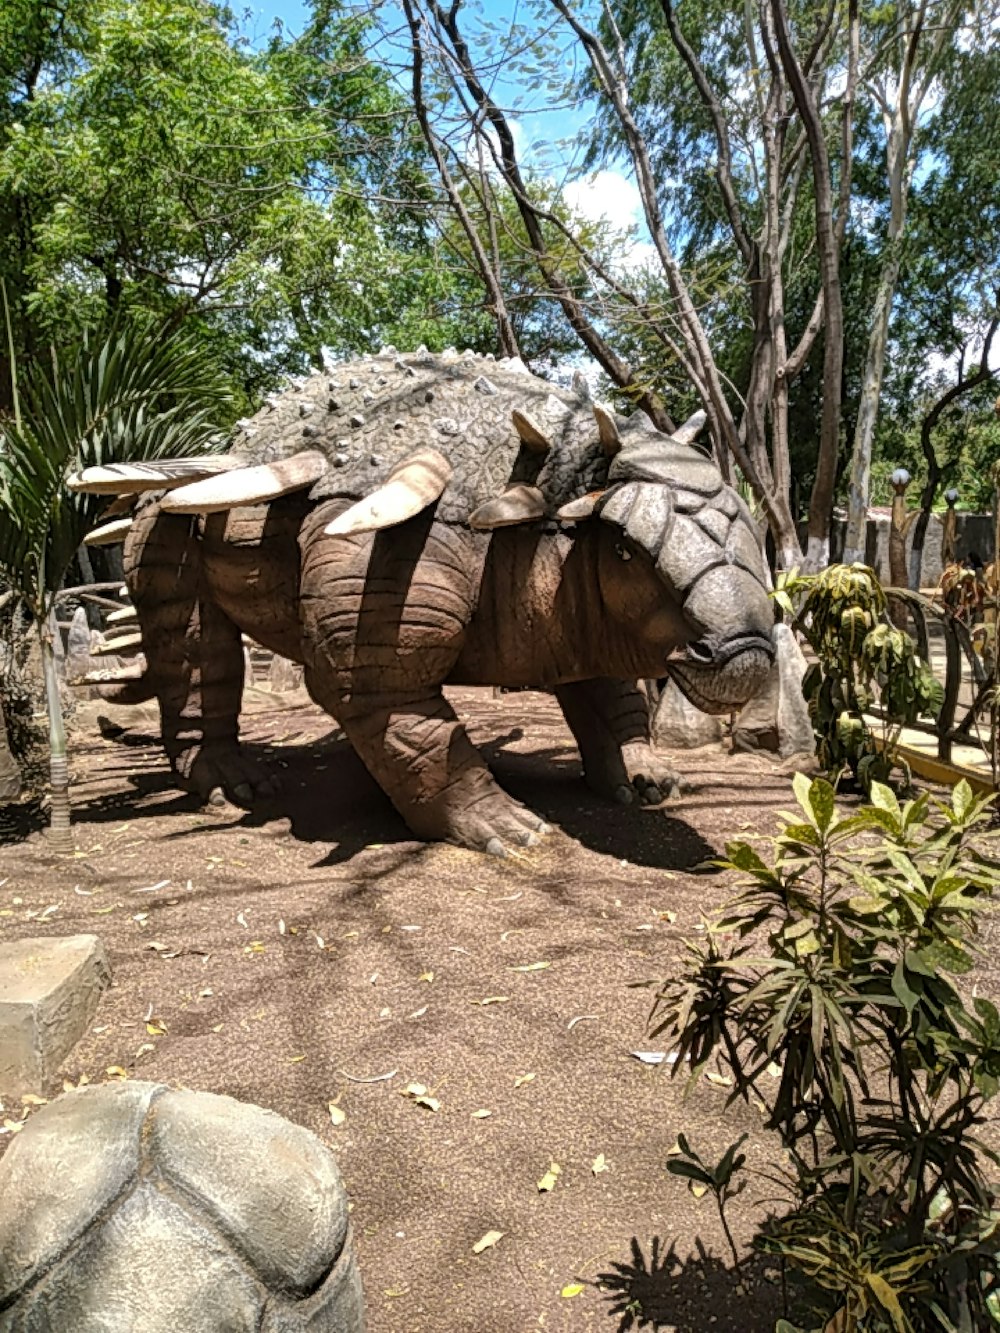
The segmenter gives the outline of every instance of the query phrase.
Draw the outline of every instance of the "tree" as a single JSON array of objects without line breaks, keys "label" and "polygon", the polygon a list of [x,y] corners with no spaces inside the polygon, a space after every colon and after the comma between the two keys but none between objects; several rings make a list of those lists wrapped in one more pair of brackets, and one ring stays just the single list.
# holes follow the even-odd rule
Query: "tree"
[{"label": "tree", "polygon": [[277,34],[258,51],[246,41],[226,4],[205,0],[11,0],[0,19],[0,272],[7,280],[22,367],[121,307],[191,326],[250,398],[286,373],[320,363],[323,346],[356,351],[378,343],[399,314],[399,285],[421,302],[420,282],[431,279],[425,205],[420,202],[423,150],[402,95],[365,52],[366,20],[319,0],[304,33],[293,41]]},{"label": "tree", "polygon": [[[857,51],[855,10],[823,9],[798,53],[777,0],[744,12],[711,2],[685,8],[684,25],[670,1],[641,0],[614,17],[609,7],[589,21],[589,9],[557,0],[536,7],[538,18],[559,27],[587,61],[587,89],[598,105],[601,155],[627,159],[637,183],[656,262],[656,278],[641,281],[608,263],[529,190],[509,117],[490,90],[504,59],[466,34],[458,4],[446,9],[434,0],[408,0],[409,30],[417,64],[436,63],[438,86],[449,91],[442,126],[464,116],[463,137],[474,135],[515,202],[544,284],[613,385],[667,430],[671,419],[656,381],[665,366],[688,377],[706,409],[720,462],[727,473],[734,458],[765,511],[783,564],[801,563],[802,554],[791,509],[788,425],[789,386],[801,372],[826,315],[828,323],[822,440],[812,507],[817,552],[825,551],[839,438],[840,347],[838,251],[844,234],[850,183],[852,101]],[[823,253],[822,275],[807,319],[790,346],[785,320],[785,285],[802,261],[792,239],[810,200],[810,176]],[[712,346],[713,303],[737,288],[752,331],[746,377],[736,386]],[[714,162],[715,188],[692,208],[668,186],[672,167],[692,151]],[[591,290],[583,296],[554,254],[556,244],[572,246]],[[687,220],[714,213],[701,254],[685,239],[678,204]],[[507,44],[541,61],[538,32],[515,26]],[[637,364],[619,349],[658,346],[660,365]],[[842,164],[836,189],[828,138]],[[707,165],[701,160],[682,175],[687,182]],[[717,272],[705,293],[707,257]],[[449,136],[440,128],[431,135],[443,144]]]},{"label": "tree", "polygon": [[[53,840],[61,851],[70,847],[66,738],[53,656],[55,596],[82,541],[97,520],[101,497],[70,491],[65,484],[70,472],[108,463],[199,454],[219,442],[218,420],[225,410],[228,393],[223,380],[192,335],[146,324],[117,324],[102,339],[86,334],[72,356],[54,361],[46,371],[36,362],[23,385],[13,375],[13,418],[0,422],[0,580],[22,600],[39,634],[49,718]],[[11,366],[16,367],[9,314],[7,323]]]},{"label": "tree", "polygon": [[864,559],[873,442],[880,399],[892,307],[901,264],[910,190],[914,174],[921,113],[940,69],[944,53],[955,38],[957,25],[964,7],[960,0],[903,0],[874,14],[871,29],[874,49],[866,53],[866,85],[879,110],[883,126],[889,209],[880,279],[872,312],[862,387],[852,449],[844,559],[848,563]]}]

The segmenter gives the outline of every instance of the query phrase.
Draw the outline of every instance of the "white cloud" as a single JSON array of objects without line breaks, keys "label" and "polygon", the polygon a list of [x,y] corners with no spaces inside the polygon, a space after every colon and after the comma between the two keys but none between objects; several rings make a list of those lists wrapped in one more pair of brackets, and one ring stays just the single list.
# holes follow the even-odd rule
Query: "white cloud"
[{"label": "white cloud", "polygon": [[618,230],[627,230],[638,225],[642,217],[641,199],[636,184],[617,171],[605,169],[566,184],[563,193],[568,205],[590,221],[605,221]]}]

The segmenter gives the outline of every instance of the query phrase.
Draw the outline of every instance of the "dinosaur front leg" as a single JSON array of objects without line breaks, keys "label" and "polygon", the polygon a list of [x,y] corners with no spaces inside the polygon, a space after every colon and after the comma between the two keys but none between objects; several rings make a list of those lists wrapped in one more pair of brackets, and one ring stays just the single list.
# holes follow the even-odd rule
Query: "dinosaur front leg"
[{"label": "dinosaur front leg", "polygon": [[163,514],[154,503],[139,510],[125,550],[126,577],[141,628],[150,682],[160,705],[163,745],[181,786],[219,804],[227,794],[246,804],[256,792],[268,794],[269,784],[256,778],[253,767],[241,755],[238,743],[238,721],[243,685],[244,663],[240,630],[206,594],[197,518]]},{"label": "dinosaur front leg", "polygon": [[578,744],[588,785],[598,793],[628,803],[637,798],[645,804],[657,804],[680,790],[681,781],[665,754],[657,752],[650,740],[648,707],[646,697],[634,682],[608,678],[596,678],[557,686],[556,692],[561,708]]},{"label": "dinosaur front leg", "polygon": [[439,689],[429,688],[405,694],[350,694],[349,698],[323,699],[324,683],[306,676],[310,691],[335,715],[363,762],[416,835],[504,856],[509,846],[529,846],[548,828],[543,821],[501,789]]}]

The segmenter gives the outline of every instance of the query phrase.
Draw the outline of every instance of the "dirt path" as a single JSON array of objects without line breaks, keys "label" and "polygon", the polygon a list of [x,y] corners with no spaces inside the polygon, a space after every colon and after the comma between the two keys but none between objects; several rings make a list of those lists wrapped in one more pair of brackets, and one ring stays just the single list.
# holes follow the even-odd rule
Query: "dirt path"
[{"label": "dirt path", "polygon": [[[324,716],[304,701],[253,695],[245,720],[246,739],[283,773],[282,801],[251,817],[233,809],[209,816],[171,788],[149,712],[114,714],[128,730],[118,740],[104,740],[83,708],[75,748],[76,858],[52,859],[40,834],[0,849],[0,938],[94,931],[109,948],[116,978],[93,1027],[61,1072],[74,1082],[127,1075],[193,1086],[257,1102],[313,1129],[336,1151],[350,1193],[372,1333],[507,1333],[653,1327],[685,1333],[752,1333],[773,1328],[777,1290],[759,1269],[739,1295],[710,1200],[697,1201],[663,1166],[679,1129],[711,1152],[749,1129],[751,1161],[763,1162],[767,1143],[744,1110],[724,1110],[725,1090],[704,1082],[683,1105],[680,1082],[629,1054],[650,1047],[644,1028],[651,995],[629,983],[663,976],[701,916],[727,896],[722,878],[697,867],[740,830],[773,828],[772,811],[788,804],[788,779],[769,761],[710,749],[680,757],[692,791],[668,809],[648,812],[604,805],[583,787],[576,752],[554,702],[545,695],[458,690],[451,696],[506,787],[556,826],[541,847],[505,861],[414,841]],[[619,1299],[595,1282],[616,1263],[633,1270]],[[425,1085],[440,1107],[433,1111],[400,1094],[411,1080]],[[753,1188],[739,1215],[741,1240],[748,1237],[755,1213]],[[496,1246],[474,1255],[473,1246],[490,1230],[504,1233]],[[537,1188],[552,1162],[561,1168],[551,1193]],[[334,1126],[330,1101],[345,1114]]]}]

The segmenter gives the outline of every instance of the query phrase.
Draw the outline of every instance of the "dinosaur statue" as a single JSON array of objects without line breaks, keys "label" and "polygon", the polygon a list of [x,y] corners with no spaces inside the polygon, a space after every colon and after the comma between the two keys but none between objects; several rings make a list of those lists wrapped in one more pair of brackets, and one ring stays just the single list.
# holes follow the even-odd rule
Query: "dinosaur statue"
[{"label": "dinosaur statue", "polygon": [[338,721],[360,757],[417,835],[502,854],[512,845],[530,845],[546,826],[499,787],[441,691],[448,683],[552,688],[580,747],[587,783],[606,796],[658,803],[677,781],[666,758],[650,745],[646,701],[635,681],[669,673],[700,709],[721,713],[738,709],[755,694],[772,663],[772,612],[757,531],[747,509],[707,456],[690,444],[703,417],[665,437],[639,415],[624,419],[590,400],[580,382],[570,392],[533,376],[521,362],[447,353],[400,355],[391,349],[302,379],[239,425],[229,456],[92,468],[69,480],[73,487],[134,499],[132,519],[119,517],[132,500],[117,498],[112,523],[90,535],[97,542],[126,536],[123,560],[148,665],[142,680],[122,683],[120,699],[158,697],[165,750],[182,785],[218,802],[226,792],[244,804],[269,787],[240,756],[237,726],[244,672],[240,633],[303,665],[310,695]]}]

